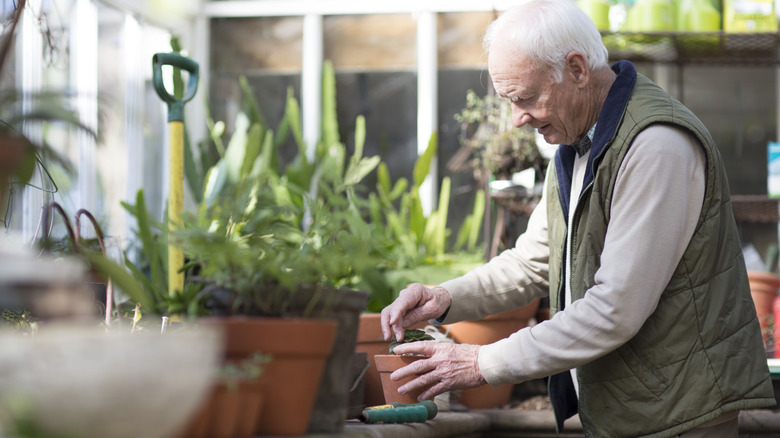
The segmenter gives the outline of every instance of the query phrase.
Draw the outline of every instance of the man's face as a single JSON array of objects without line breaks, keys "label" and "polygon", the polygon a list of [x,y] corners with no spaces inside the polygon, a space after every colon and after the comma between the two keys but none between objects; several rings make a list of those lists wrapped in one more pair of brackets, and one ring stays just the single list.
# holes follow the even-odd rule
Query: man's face
[{"label": "man's face", "polygon": [[578,118],[577,109],[580,104],[577,100],[578,93],[576,88],[565,71],[563,81],[557,84],[547,69],[534,68],[524,55],[504,41],[495,40],[488,57],[488,68],[497,94],[510,100],[512,109],[513,125],[517,127],[528,125],[537,130],[549,144],[570,144],[578,140],[589,127],[578,126],[583,123],[581,114]]}]

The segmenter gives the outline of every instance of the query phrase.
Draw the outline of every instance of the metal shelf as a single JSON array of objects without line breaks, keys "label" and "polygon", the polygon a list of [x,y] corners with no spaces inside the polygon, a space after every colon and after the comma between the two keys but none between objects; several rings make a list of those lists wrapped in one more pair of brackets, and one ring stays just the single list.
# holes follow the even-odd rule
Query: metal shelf
[{"label": "metal shelf", "polygon": [[661,32],[655,33],[602,33],[602,39],[609,52],[610,59],[615,60],[624,59],[636,62],[655,62],[684,64],[715,64],[764,65],[780,64],[780,33],[729,33],[721,32],[701,33]]}]

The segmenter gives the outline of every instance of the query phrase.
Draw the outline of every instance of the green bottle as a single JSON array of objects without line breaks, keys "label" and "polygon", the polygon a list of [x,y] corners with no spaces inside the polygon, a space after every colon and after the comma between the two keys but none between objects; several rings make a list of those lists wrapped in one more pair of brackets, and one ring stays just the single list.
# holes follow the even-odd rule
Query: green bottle
[{"label": "green bottle", "polygon": [[691,4],[686,12],[685,17],[685,23],[686,31],[695,32],[713,32],[721,29],[721,14],[713,6],[709,0],[687,0]]}]

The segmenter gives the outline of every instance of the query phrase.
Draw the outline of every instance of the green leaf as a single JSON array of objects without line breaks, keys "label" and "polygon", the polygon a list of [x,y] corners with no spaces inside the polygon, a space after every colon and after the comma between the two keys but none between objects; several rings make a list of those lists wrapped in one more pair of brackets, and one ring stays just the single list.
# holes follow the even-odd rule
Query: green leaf
[{"label": "green leaf", "polygon": [[247,140],[243,163],[238,181],[245,179],[251,172],[260,153],[261,149],[261,135],[262,129],[259,124],[256,123],[251,126]]},{"label": "green leaf", "polygon": [[399,198],[406,190],[408,187],[408,180],[402,177],[397,180],[395,185],[389,195],[389,200],[392,202]]},{"label": "green leaf", "polygon": [[225,123],[222,121],[218,121],[213,124],[212,133],[213,136],[220,137],[225,134]]},{"label": "green leaf", "polygon": [[[143,273],[141,269],[126,257],[125,260],[125,266],[131,273],[136,280],[136,281],[140,283],[149,299],[156,302],[159,298],[159,294],[155,293],[155,285],[153,285],[150,279]],[[138,304],[139,302],[135,299],[131,297],[131,299],[134,303]]]},{"label": "green leaf", "polygon": [[227,171],[226,169],[227,165],[225,161],[220,160],[217,164],[208,171],[205,180],[204,195],[203,197],[207,207],[213,206],[220,196],[227,183]]},{"label": "green leaf", "polygon": [[202,202],[203,193],[202,190],[203,182],[201,175],[198,171],[191,145],[187,138],[184,145],[184,172],[188,187],[194,200],[198,204]]},{"label": "green leaf", "polygon": [[344,185],[347,186],[357,184],[365,178],[370,173],[375,169],[381,160],[380,156],[373,156],[373,157],[361,159],[355,166],[353,161],[350,165],[344,178]]},{"label": "green leaf", "polygon": [[247,79],[243,74],[239,78],[239,82],[243,95],[243,103],[246,110],[249,114],[249,117],[251,124],[259,124],[262,132],[266,129],[266,123],[259,109],[258,104],[249,84]]},{"label": "green leaf", "polygon": [[468,243],[470,235],[470,231],[473,226],[474,218],[471,214],[464,219],[456,237],[456,241],[453,247],[453,251],[457,251],[464,247]]},{"label": "green leaf", "polygon": [[353,159],[361,159],[363,155],[364,148],[366,135],[365,118],[363,115],[358,115],[356,119],[355,136],[355,151],[353,155]]},{"label": "green leaf", "polygon": [[433,231],[430,243],[431,254],[438,256],[444,254],[447,232],[447,223],[449,202],[451,185],[451,181],[449,177],[445,177],[442,181],[439,198],[439,205],[434,218],[433,214],[428,223],[432,225]]},{"label": "green leaf", "polygon": [[437,134],[435,131],[431,136],[427,147],[423,154],[419,156],[415,164],[413,172],[413,183],[415,188],[419,188],[422,184],[429,173],[432,162],[437,152]]},{"label": "green leaf", "polygon": [[409,196],[408,199],[409,205],[408,209],[409,219],[409,229],[416,238],[417,242],[423,242],[423,238],[425,231],[428,218],[425,217],[420,199],[416,196]]},{"label": "green leaf", "polygon": [[340,141],[338,130],[338,125],[336,105],[336,94],[335,73],[333,65],[331,61],[328,60],[323,63],[322,84],[322,141],[326,147],[339,143]]},{"label": "green leaf", "polygon": [[239,113],[236,118],[234,131],[227,148],[225,155],[222,160],[225,164],[226,175],[229,182],[234,183],[239,182],[249,139],[248,131],[250,126],[250,122],[247,116],[243,113]]},{"label": "green leaf", "polygon": [[380,162],[377,169],[377,189],[380,195],[389,199],[389,195],[391,191],[391,181],[389,173],[387,166],[384,162]]},{"label": "green leaf", "polygon": [[275,161],[275,148],[273,131],[268,130],[266,133],[261,152],[257,157],[250,173],[250,177],[254,179],[262,175],[268,175],[273,171],[275,175],[275,171],[273,164]]},{"label": "green leaf", "polygon": [[92,266],[112,280],[116,286],[126,293],[132,300],[148,310],[153,311],[157,310],[154,303],[130,274],[118,264],[98,253],[88,253],[86,256]]},{"label": "green leaf", "polygon": [[291,131],[298,146],[299,156],[306,157],[306,145],[303,138],[302,132],[300,110],[297,99],[296,101],[292,87],[288,87],[288,91],[285,112],[285,120]]},{"label": "green leaf", "polygon": [[471,251],[471,250],[475,249],[482,227],[485,210],[486,209],[485,194],[484,190],[478,190],[475,196],[474,207],[471,217],[472,221],[469,231],[469,239],[467,245],[467,249]]},{"label": "green leaf", "polygon": [[405,343],[421,341],[431,341],[435,339],[422,330],[416,329],[407,329],[404,333],[404,337],[400,342],[396,340],[391,341],[389,346],[389,350],[390,354],[394,354],[394,349],[397,345]]}]

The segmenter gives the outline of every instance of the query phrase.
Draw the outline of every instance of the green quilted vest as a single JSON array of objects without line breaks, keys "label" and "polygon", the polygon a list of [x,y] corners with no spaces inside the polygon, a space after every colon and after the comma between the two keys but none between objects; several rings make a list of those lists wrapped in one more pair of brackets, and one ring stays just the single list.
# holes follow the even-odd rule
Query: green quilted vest
[{"label": "green quilted vest", "polygon": [[[733,410],[775,406],[775,402],[756,314],[749,290],[744,260],[730,202],[728,183],[720,154],[704,125],[685,107],[643,76],[637,74],[636,83],[611,137],[594,155],[592,182],[584,187],[573,221],[571,282],[572,300],[581,299],[594,283],[594,275],[600,265],[600,257],[609,220],[611,199],[618,169],[634,137],[644,128],[655,123],[671,124],[687,129],[698,137],[706,153],[706,194],[695,233],[661,298],[657,308],[635,337],[613,352],[577,369],[579,385],[579,412],[586,436],[603,437],[645,436],[672,437]],[[562,208],[556,169],[552,169],[547,179],[550,258],[550,297],[552,314],[560,309],[567,226]]]}]

